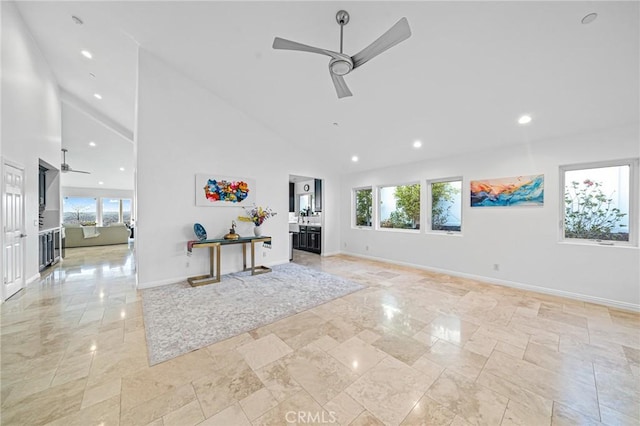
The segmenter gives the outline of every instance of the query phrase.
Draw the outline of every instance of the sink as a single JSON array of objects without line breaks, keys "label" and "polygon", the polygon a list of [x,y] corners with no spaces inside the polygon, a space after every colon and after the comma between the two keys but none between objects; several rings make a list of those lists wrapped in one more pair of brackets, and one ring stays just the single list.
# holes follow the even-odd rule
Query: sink
[{"label": "sink", "polygon": [[299,232],[299,224],[297,223],[289,223],[289,232]]}]

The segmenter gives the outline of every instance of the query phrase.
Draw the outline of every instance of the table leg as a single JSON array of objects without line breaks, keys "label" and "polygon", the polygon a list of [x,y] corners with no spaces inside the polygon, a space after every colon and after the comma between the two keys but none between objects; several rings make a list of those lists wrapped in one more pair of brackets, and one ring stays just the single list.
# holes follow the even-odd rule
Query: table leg
[{"label": "table leg", "polygon": [[212,277],[214,276],[215,262],[214,263],[215,247],[217,246],[212,246],[208,248],[210,252],[209,254],[210,268],[210,276]]},{"label": "table leg", "polygon": [[243,270],[245,271],[247,270],[246,259],[246,243],[242,243],[243,261]]},{"label": "table leg", "polygon": [[254,275],[255,273],[255,242],[253,241],[251,241],[251,274]]},{"label": "table leg", "polygon": [[221,278],[221,246],[219,245],[215,247],[217,248],[216,253],[216,282],[220,282]]},{"label": "table leg", "polygon": [[220,253],[221,249],[220,244],[214,244],[209,246],[209,254],[210,270],[208,275],[202,275],[198,276],[188,277],[187,280],[191,286],[198,286],[207,284],[220,282],[221,276],[221,271],[220,273],[221,265],[220,266],[221,255]]}]

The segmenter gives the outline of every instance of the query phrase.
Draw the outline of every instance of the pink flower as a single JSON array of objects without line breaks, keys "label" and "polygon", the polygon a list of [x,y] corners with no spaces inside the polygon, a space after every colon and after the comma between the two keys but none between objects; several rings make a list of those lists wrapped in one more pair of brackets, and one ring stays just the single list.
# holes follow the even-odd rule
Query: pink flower
[{"label": "pink flower", "polygon": [[587,186],[589,187],[594,185],[594,184],[591,180],[587,179],[582,182]]}]

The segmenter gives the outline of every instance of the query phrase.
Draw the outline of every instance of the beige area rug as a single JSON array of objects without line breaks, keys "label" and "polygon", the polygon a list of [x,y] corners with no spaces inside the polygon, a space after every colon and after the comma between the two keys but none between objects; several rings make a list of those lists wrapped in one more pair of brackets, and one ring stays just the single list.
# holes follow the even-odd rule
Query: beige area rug
[{"label": "beige area rug", "polygon": [[196,287],[192,287],[186,282],[146,290],[142,292],[144,318],[150,366],[156,364],[287,317],[363,288],[360,284],[310,268],[291,263],[274,267],[271,273],[253,276],[248,271],[223,276],[220,283]]}]

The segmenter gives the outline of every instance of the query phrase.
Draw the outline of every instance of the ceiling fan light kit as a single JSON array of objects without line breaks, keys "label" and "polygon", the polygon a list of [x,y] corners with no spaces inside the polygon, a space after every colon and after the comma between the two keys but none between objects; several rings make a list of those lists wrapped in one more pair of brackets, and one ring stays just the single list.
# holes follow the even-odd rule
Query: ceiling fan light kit
[{"label": "ceiling fan light kit", "polygon": [[277,37],[274,40],[272,48],[282,50],[294,50],[307,52],[321,54],[331,57],[329,64],[329,71],[339,99],[352,95],[345,82],[343,76],[348,74],[355,69],[397,44],[405,40],[411,36],[411,31],[407,19],[405,18],[400,19],[397,23],[375,41],[354,56],[350,56],[343,53],[343,31],[344,27],[349,21],[350,16],[347,11],[341,10],[336,13],[336,20],[340,27],[340,52],[333,51],[306,45]]}]

